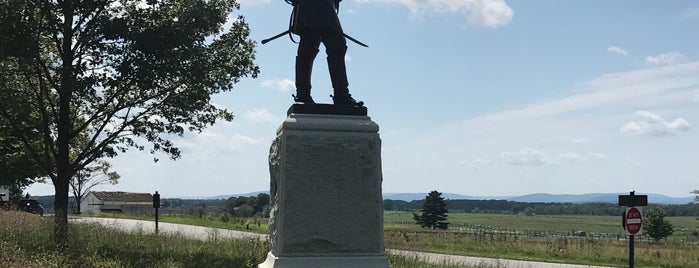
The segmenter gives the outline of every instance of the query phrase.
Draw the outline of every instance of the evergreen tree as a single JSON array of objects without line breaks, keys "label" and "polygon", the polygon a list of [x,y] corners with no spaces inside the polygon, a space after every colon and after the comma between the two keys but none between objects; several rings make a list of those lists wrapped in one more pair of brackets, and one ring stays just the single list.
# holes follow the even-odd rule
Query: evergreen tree
[{"label": "evergreen tree", "polygon": [[654,207],[649,209],[644,213],[643,226],[643,231],[649,236],[658,241],[665,238],[673,233],[674,231],[672,224],[665,219],[666,212],[660,208]]},{"label": "evergreen tree", "polygon": [[438,228],[443,229],[447,229],[448,223],[446,222],[448,210],[446,208],[446,203],[440,192],[436,191],[431,191],[426,197],[424,202],[422,211],[422,215],[418,215],[413,213],[414,218],[417,224],[424,228],[426,227],[434,229]]}]

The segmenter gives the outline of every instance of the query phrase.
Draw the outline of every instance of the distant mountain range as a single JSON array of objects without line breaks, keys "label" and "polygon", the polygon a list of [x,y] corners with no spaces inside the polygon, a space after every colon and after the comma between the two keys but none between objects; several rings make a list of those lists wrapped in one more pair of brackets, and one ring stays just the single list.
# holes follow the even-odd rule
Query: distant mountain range
[{"label": "distant mountain range", "polygon": [[[468,196],[450,193],[442,193],[442,196],[446,199],[489,200],[504,200],[520,202],[533,202],[556,203],[618,203],[618,193],[605,193],[573,194],[552,194],[540,193],[518,196]],[[690,196],[686,197],[672,197],[660,194],[653,194],[648,194],[648,202],[652,204],[686,204],[694,201],[694,197]],[[424,199],[427,193],[384,193],[382,198],[388,199],[408,201]],[[636,193],[639,195],[647,193]]]},{"label": "distant mountain range", "polygon": [[238,194],[234,194],[222,195],[213,196],[187,197],[175,197],[173,198],[188,199],[227,199],[231,197],[237,197],[242,196],[247,197],[256,196],[261,193],[265,193],[269,194],[269,191],[258,191],[254,192]]},{"label": "distant mountain range", "polygon": [[[521,202],[563,203],[617,203],[619,193],[599,193],[577,194],[552,194],[540,193],[518,196],[469,196],[452,193],[441,193],[445,199],[450,199],[455,200],[459,199],[474,200],[503,200]],[[686,204],[694,201],[694,196],[682,197],[672,197],[660,194],[646,193],[637,193],[648,195],[648,202],[652,204]],[[407,201],[420,200],[424,199],[427,193],[383,193],[383,199],[387,199]],[[245,196],[246,197],[255,196],[261,193],[269,193],[267,190],[247,193],[200,197],[179,197],[183,199],[227,199],[231,197]]]}]

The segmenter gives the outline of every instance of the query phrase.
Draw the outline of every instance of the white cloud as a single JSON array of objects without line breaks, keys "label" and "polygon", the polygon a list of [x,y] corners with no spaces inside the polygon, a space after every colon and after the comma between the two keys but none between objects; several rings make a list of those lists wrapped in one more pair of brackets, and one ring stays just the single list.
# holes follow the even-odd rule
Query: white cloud
[{"label": "white cloud", "polygon": [[527,147],[517,151],[505,151],[500,154],[500,158],[504,160],[509,164],[513,165],[532,166],[538,166],[551,164],[553,161],[550,155],[541,151]]},{"label": "white cloud", "polygon": [[646,63],[650,65],[670,65],[685,62],[687,61],[687,58],[683,55],[678,52],[674,51],[676,52],[670,52],[664,53],[654,56],[647,56],[645,59]]},{"label": "white cloud", "polygon": [[487,122],[510,120],[517,120],[556,115],[601,106],[627,102],[637,99],[646,98],[656,98],[656,96],[667,95],[675,93],[682,93],[692,88],[699,89],[699,62],[688,63],[652,68],[623,73],[615,73],[604,75],[585,84],[587,88],[585,92],[564,98],[545,101],[533,104],[520,109],[514,109],[486,115],[473,119]]},{"label": "white cloud", "polygon": [[477,158],[470,161],[460,161],[459,164],[468,166],[474,168],[476,168],[490,165],[491,163],[491,161],[487,159],[483,158]]},{"label": "white cloud", "polygon": [[522,149],[517,151],[505,151],[500,154],[501,159],[505,160],[508,164],[515,165],[532,166],[553,165],[557,165],[563,163],[569,163],[584,162],[593,159],[607,159],[606,155],[602,153],[596,153],[590,152],[586,153],[570,152],[566,152],[555,154],[551,154],[528,147]]},{"label": "white cloud", "polygon": [[295,83],[293,80],[287,79],[266,79],[261,82],[261,87],[265,88],[269,88],[276,89],[282,92],[290,92],[295,89]]},{"label": "white cloud", "polygon": [[571,162],[581,162],[587,160],[587,157],[578,153],[572,152],[566,152],[558,155],[558,159]]},{"label": "white cloud", "polygon": [[584,138],[574,138],[576,139],[572,139],[570,142],[574,144],[586,144],[588,141],[588,139]]},{"label": "white cloud", "polygon": [[416,14],[443,13],[458,13],[466,15],[468,22],[474,24],[492,28],[503,26],[509,24],[512,19],[514,12],[510,6],[503,0],[355,0],[361,3],[379,3],[396,4],[401,5],[409,9],[411,13]]},{"label": "white cloud", "polygon": [[557,162],[563,161],[566,162],[582,162],[587,161],[593,159],[605,159],[609,158],[604,154],[603,153],[591,152],[585,153],[569,152],[565,152],[557,155],[554,160]]},{"label": "white cloud", "polygon": [[259,146],[265,144],[265,140],[261,138],[255,138],[245,135],[237,133],[230,134],[224,133],[212,129],[208,129],[198,134],[193,136],[183,138],[174,142],[183,152],[183,157],[199,159],[205,159],[213,157],[218,157],[222,154],[228,154],[242,152],[244,148],[251,146]]},{"label": "white cloud", "polygon": [[[386,138],[382,160],[392,172],[384,174],[384,189],[395,191],[416,191],[433,187],[434,182],[420,179],[426,177],[440,177],[439,184],[459,192],[474,192],[501,195],[505,193],[552,191],[557,192],[575,189],[582,192],[605,191],[611,192],[638,186],[637,180],[662,192],[679,186],[659,183],[657,178],[667,177],[669,172],[680,180],[691,181],[691,174],[696,173],[697,150],[687,150],[698,145],[691,132],[655,143],[648,143],[647,139],[630,138],[626,135],[609,135],[609,131],[618,131],[622,123],[639,119],[628,113],[641,109],[663,112],[671,123],[676,117],[682,117],[692,123],[699,107],[692,99],[699,94],[699,61],[665,66],[657,66],[626,72],[606,74],[592,80],[575,84],[574,90],[560,89],[571,94],[557,99],[546,99],[520,108],[487,114],[427,130],[422,135],[397,141]],[[425,164],[426,159],[439,159],[446,163],[455,158],[459,165],[447,165],[440,171],[428,169]],[[492,161],[486,168],[470,168],[479,156]]]},{"label": "white cloud", "polygon": [[259,109],[254,109],[248,110],[244,113],[243,118],[254,123],[277,123],[281,121],[282,119],[269,112],[266,108],[257,108]]},{"label": "white cloud", "polygon": [[682,118],[677,118],[671,122],[666,120],[659,115],[648,111],[638,111],[635,113],[640,119],[631,121],[623,125],[620,130],[622,133],[636,135],[663,136],[673,135],[679,132],[685,132],[690,130],[690,126],[689,122]]},{"label": "white cloud", "polygon": [[589,158],[598,159],[608,159],[608,157],[607,155],[603,153],[593,152],[588,152],[587,155]]},{"label": "white cloud", "polygon": [[627,164],[635,167],[643,167],[643,164],[640,162],[636,160],[629,158],[628,157],[625,161]]},{"label": "white cloud", "polygon": [[610,52],[626,56],[628,55],[628,52],[624,49],[620,47],[616,46],[611,46],[606,49]]}]

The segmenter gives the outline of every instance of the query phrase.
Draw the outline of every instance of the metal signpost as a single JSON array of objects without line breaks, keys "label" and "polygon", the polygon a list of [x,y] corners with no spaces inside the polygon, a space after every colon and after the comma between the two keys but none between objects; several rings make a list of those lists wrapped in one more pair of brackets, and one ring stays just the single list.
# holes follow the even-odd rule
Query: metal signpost
[{"label": "metal signpost", "polygon": [[647,195],[635,195],[635,191],[630,191],[630,195],[619,195],[618,202],[619,200],[619,206],[627,206],[622,218],[622,225],[629,236],[629,268],[634,268],[634,241],[635,235],[641,235],[643,219],[641,210],[635,206],[647,206]]},{"label": "metal signpost", "polygon": [[153,196],[153,206],[155,209],[155,232],[157,235],[158,231],[158,210],[160,207],[160,195],[157,190]]}]

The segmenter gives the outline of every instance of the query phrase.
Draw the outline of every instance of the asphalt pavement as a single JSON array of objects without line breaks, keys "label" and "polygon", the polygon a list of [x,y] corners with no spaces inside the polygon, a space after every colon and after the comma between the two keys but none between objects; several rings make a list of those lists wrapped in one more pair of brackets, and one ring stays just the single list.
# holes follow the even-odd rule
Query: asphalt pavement
[{"label": "asphalt pavement", "polygon": [[[568,264],[537,262],[475,257],[408,251],[387,249],[387,254],[406,256],[410,258],[416,258],[427,263],[442,264],[465,265],[483,265],[492,267],[505,268],[610,268],[610,267]],[[215,239],[267,239],[267,235],[240,231],[197,226],[168,223],[159,223],[158,230],[160,234],[176,235],[180,235],[194,239],[204,240]],[[131,232],[136,231],[147,233],[155,233],[155,223],[151,221],[147,221],[126,219],[102,218],[76,217],[69,219],[73,222],[96,223],[109,227]]]}]

